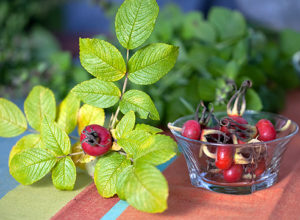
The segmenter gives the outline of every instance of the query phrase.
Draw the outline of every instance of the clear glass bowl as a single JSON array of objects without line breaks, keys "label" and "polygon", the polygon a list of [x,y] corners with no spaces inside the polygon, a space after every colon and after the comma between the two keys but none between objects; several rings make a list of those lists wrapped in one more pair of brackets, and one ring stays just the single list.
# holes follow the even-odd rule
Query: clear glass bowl
[{"label": "clear glass bowl", "polygon": [[[281,159],[286,149],[287,144],[298,131],[298,125],[294,122],[290,120],[290,124],[286,130],[278,132],[275,140],[265,142],[241,144],[222,144],[205,142],[194,140],[184,137],[178,131],[171,130],[176,139],[180,149],[184,155],[187,165],[192,185],[212,191],[216,192],[232,194],[249,194],[259,190],[267,188],[276,183],[278,175]],[[213,156],[220,146],[232,148],[233,152],[239,152],[238,156],[243,156],[241,162],[235,153],[234,159],[243,166],[243,174],[240,180],[235,182],[226,182],[223,177],[223,170],[218,169],[215,165],[215,159]],[[289,119],[280,115],[271,113],[250,111],[246,111],[243,116],[251,125],[255,125],[257,121],[264,118],[270,120],[275,126],[276,130],[281,128],[286,124]],[[193,119],[193,116],[185,116],[177,120],[170,125],[180,127],[188,120]],[[219,119],[227,115],[223,112],[214,114]],[[213,127],[217,122],[215,120],[210,122],[209,127]]]}]

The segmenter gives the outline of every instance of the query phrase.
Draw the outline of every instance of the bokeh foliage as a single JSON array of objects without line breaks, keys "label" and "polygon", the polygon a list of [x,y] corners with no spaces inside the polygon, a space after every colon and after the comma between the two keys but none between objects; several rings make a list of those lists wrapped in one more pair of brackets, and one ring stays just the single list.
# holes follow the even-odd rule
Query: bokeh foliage
[{"label": "bokeh foliage", "polygon": [[49,30],[58,30],[57,24],[61,24],[59,7],[62,1],[54,0],[50,1],[36,0],[1,0],[0,3],[0,91],[1,96],[15,98],[24,97],[34,85],[41,84],[51,88],[55,90],[57,96],[61,98],[77,83],[87,79],[88,75],[81,67],[72,64],[72,57],[70,53],[61,50],[58,41]]},{"label": "bokeh foliage", "polygon": [[299,76],[292,66],[292,57],[294,53],[300,50],[300,34],[290,30],[285,30],[281,32],[276,32],[249,25],[241,13],[220,7],[211,8],[206,19],[200,11],[184,13],[175,5],[167,5],[160,13],[157,24],[151,37],[150,41],[163,41],[180,46],[180,54],[175,69],[154,86],[145,88],[158,106],[163,122],[172,121],[181,116],[191,113],[191,106],[195,107],[200,99],[214,104],[215,108],[221,110],[225,108],[224,104],[230,94],[230,87],[227,82],[235,81],[238,85],[247,78],[253,81],[253,88],[247,92],[248,109],[261,110],[275,112],[282,110],[286,92],[299,86]]}]

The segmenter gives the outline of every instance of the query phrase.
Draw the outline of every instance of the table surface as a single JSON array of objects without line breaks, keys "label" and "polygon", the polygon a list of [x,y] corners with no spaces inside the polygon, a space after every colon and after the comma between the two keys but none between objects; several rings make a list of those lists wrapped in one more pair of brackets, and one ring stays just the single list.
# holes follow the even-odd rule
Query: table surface
[{"label": "table surface", "polygon": [[[289,144],[281,164],[278,183],[270,188],[256,192],[250,195],[228,195],[211,192],[193,187],[190,182],[186,165],[183,156],[180,156],[173,162],[169,166],[165,165],[160,167],[168,181],[169,185],[169,191],[168,208],[164,213],[158,214],[149,214],[138,211],[131,207],[125,202],[116,197],[109,199],[104,199],[99,195],[95,186],[89,177],[83,173],[78,174],[75,190],[70,192],[56,190],[51,183],[51,178],[48,176],[41,181],[30,186],[24,186],[20,185],[9,175],[7,163],[10,149],[19,138],[6,139],[0,138],[1,147],[0,152],[0,213],[1,219],[48,219],[50,218],[59,220],[64,219],[131,219],[180,219],[184,218],[191,219],[300,219],[300,159],[300,136],[298,133]],[[300,125],[300,91],[296,91],[289,94],[286,102],[286,107],[282,114],[292,119]]]}]

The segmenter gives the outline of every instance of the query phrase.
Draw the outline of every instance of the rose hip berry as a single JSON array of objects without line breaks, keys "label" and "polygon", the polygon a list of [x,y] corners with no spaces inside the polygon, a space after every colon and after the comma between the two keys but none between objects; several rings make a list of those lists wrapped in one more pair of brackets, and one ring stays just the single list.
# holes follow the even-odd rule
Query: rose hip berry
[{"label": "rose hip berry", "polygon": [[256,176],[256,178],[260,176],[265,170],[266,169],[265,160],[263,159],[259,161],[257,165],[257,167],[254,172],[254,173]]},{"label": "rose hip berry", "polygon": [[221,146],[217,148],[217,156],[215,164],[219,169],[228,169],[232,165],[233,159],[233,151],[231,147],[229,147]]},{"label": "rose hip berry", "polygon": [[182,135],[185,137],[196,140],[199,140],[201,132],[201,127],[199,122],[195,120],[190,120],[184,123],[182,130]]},{"label": "rose hip berry", "polygon": [[257,122],[256,126],[259,135],[258,140],[263,141],[270,141],[276,139],[276,131],[273,125],[269,120],[265,119],[262,119]]},{"label": "rose hip berry", "polygon": [[81,134],[80,139],[81,145],[84,152],[89,155],[94,156],[99,156],[106,153],[110,148],[112,145],[112,140],[110,132],[105,128],[99,125],[93,124],[94,125],[89,125],[85,127]]},{"label": "rose hip berry", "polygon": [[240,180],[242,176],[243,172],[243,168],[242,165],[238,164],[236,164],[232,165],[229,169],[223,171],[223,176],[225,181],[228,182],[236,182]]}]

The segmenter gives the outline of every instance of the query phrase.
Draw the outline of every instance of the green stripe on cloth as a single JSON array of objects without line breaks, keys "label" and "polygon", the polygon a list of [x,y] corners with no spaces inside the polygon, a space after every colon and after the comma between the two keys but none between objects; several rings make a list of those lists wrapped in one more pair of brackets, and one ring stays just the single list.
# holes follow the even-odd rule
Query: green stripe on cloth
[{"label": "green stripe on cloth", "polygon": [[59,210],[78,194],[88,185],[92,182],[92,178],[83,172],[78,172],[75,187],[73,191],[62,191],[58,190],[54,187],[52,183],[51,176],[49,175],[44,178],[36,183],[30,186],[26,186],[20,185],[11,191],[6,194],[0,201],[0,219],[11,220],[19,219],[26,220],[39,220],[48,219],[55,215]]}]

